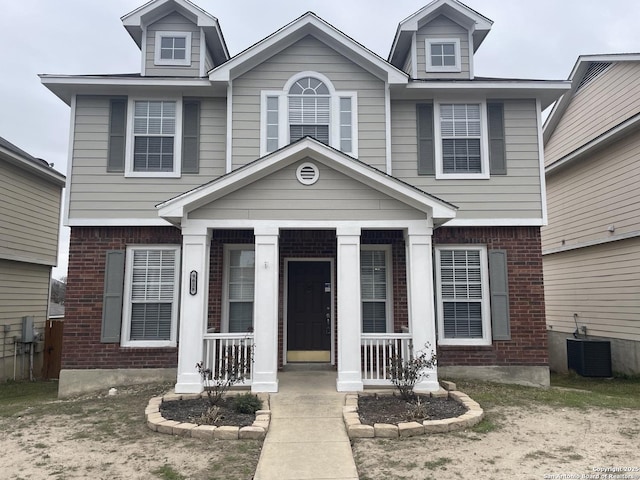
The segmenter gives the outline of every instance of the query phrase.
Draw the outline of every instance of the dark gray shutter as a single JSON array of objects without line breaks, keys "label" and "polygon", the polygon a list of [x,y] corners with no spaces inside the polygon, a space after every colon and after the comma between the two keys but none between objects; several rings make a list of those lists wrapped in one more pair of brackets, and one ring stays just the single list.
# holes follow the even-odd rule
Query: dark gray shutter
[{"label": "dark gray shutter", "polygon": [[505,147],[504,118],[504,107],[502,103],[488,103],[487,106],[488,121],[489,141],[490,167],[490,174],[495,175],[506,175],[507,171]]},{"label": "dark gray shutter", "polygon": [[126,132],[127,98],[115,98],[110,100],[110,112],[109,131],[107,172],[124,172],[125,156]]},{"label": "dark gray shutter", "polygon": [[182,153],[182,173],[199,173],[199,137],[200,103],[197,101],[185,101],[183,105],[183,130]]},{"label": "dark gray shutter", "polygon": [[489,256],[489,269],[490,289],[491,303],[492,335],[494,340],[510,340],[509,299],[509,288],[507,270],[507,254],[505,250],[490,250],[488,254]]},{"label": "dark gray shutter", "polygon": [[125,251],[121,250],[106,251],[106,258],[104,284],[103,307],[103,314],[101,336],[101,343],[116,343],[120,342],[120,337],[122,317],[123,295],[125,264]]},{"label": "dark gray shutter", "polygon": [[434,131],[433,105],[429,104],[417,104],[417,120],[418,164],[418,175],[435,175]]}]

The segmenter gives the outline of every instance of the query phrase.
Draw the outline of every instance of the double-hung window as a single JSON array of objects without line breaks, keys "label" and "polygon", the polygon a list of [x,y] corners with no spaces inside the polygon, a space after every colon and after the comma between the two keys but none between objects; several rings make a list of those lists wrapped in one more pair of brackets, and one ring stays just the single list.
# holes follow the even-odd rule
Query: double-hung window
[{"label": "double-hung window", "polygon": [[436,247],[436,263],[437,297],[439,344],[444,345],[487,345],[491,343],[487,253],[485,247],[450,246]]},{"label": "double-hung window", "polygon": [[436,103],[434,128],[436,132],[435,151],[437,178],[489,178],[487,129],[485,107],[485,103]]},{"label": "double-hung window", "polygon": [[180,176],[179,152],[181,147],[181,140],[180,136],[182,131],[180,119],[182,111],[181,102],[173,100],[131,100],[131,134],[128,139],[130,146],[126,174],[128,176]]},{"label": "double-hung window", "polygon": [[433,38],[428,38],[425,45],[426,57],[426,72],[461,72],[460,40],[456,38],[443,38],[439,39]]},{"label": "double-hung window", "polygon": [[191,32],[156,32],[155,43],[155,50],[154,61],[155,65],[166,65],[189,66],[191,63]]},{"label": "double-hung window", "polygon": [[337,91],[327,77],[316,72],[303,72],[290,78],[282,90],[262,92],[261,120],[261,155],[265,155],[307,136],[340,150],[353,156],[357,156],[358,146],[357,121],[357,92]]},{"label": "double-hung window", "polygon": [[226,313],[226,324],[228,332],[251,332],[253,327],[254,284],[255,270],[255,254],[253,246],[246,246],[228,246],[225,251],[226,267],[225,301]]},{"label": "double-hung window", "polygon": [[180,250],[178,246],[136,246],[127,248],[124,316],[122,342],[122,346],[176,346],[178,305]]},{"label": "double-hung window", "polygon": [[362,318],[362,333],[384,333],[389,331],[392,324],[391,318],[390,271],[390,248],[381,246],[363,246],[360,253],[361,283]]}]

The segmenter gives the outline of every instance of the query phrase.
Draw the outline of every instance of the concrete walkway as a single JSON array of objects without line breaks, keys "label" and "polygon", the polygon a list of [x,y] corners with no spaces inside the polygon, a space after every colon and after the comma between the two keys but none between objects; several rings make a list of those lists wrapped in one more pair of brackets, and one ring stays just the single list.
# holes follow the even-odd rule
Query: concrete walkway
[{"label": "concrete walkway", "polygon": [[344,393],[336,393],[336,371],[310,370],[300,366],[295,370],[279,373],[279,392],[270,396],[271,414],[271,422],[261,453],[254,480],[357,480],[358,476],[351,449],[350,443],[342,418],[342,408],[344,404]]}]

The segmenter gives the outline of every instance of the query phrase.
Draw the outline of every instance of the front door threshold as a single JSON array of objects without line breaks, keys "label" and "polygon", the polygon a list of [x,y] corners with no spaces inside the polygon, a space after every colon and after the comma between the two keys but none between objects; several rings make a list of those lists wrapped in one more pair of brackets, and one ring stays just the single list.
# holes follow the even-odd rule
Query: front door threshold
[{"label": "front door threshold", "polygon": [[307,363],[314,362],[321,362],[325,363],[330,362],[330,351],[316,350],[291,350],[287,352],[287,362],[303,362]]}]

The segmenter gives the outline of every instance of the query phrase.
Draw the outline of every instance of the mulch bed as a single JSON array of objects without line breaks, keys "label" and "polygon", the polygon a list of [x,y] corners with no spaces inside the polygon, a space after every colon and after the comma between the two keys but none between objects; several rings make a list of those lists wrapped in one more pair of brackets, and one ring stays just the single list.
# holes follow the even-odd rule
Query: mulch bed
[{"label": "mulch bed", "polygon": [[436,420],[456,417],[463,414],[467,411],[465,407],[454,400],[447,398],[433,398],[426,396],[418,396],[426,414],[426,417],[418,418],[410,414],[411,407],[408,403],[398,396],[394,395],[361,395],[358,400],[358,411],[360,418],[361,424],[373,425],[377,423],[397,424],[403,422],[429,420]]},{"label": "mulch bed", "polygon": [[170,401],[163,402],[160,407],[160,412],[165,419],[177,421],[185,423],[192,423],[200,425],[231,426],[237,426],[242,427],[251,425],[255,419],[255,414],[236,413],[232,406],[232,397],[226,397],[221,400],[219,404],[220,408],[220,414],[214,423],[210,422],[202,417],[209,407],[209,401],[205,398]]}]

